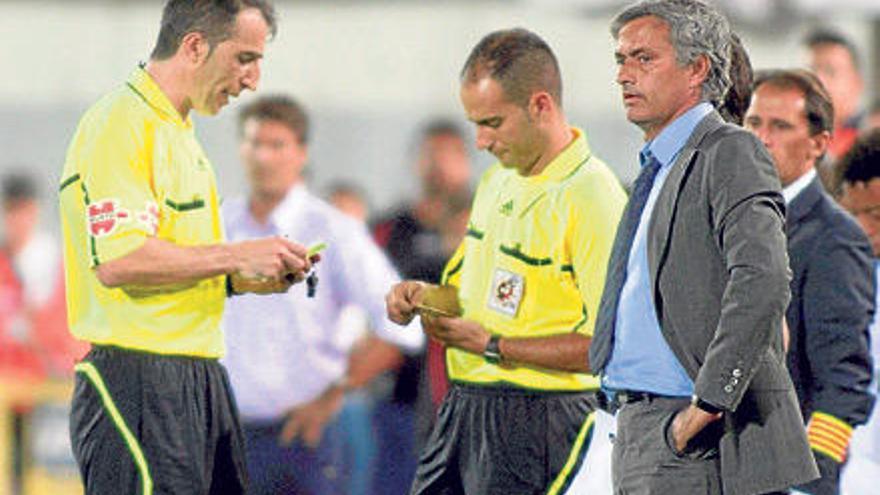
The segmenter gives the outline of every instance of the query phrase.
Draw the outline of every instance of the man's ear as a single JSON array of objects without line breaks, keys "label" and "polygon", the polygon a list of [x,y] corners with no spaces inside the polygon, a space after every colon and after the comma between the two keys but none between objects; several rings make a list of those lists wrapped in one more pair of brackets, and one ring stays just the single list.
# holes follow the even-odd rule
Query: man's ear
[{"label": "man's ear", "polygon": [[542,119],[549,115],[555,106],[555,102],[550,94],[545,91],[539,91],[532,94],[529,100],[528,109],[528,113],[532,119]]},{"label": "man's ear", "polygon": [[208,41],[202,33],[198,32],[191,32],[184,35],[178,49],[178,53],[182,54],[187,61],[194,65],[201,65],[207,58],[210,52],[210,46]]},{"label": "man's ear", "polygon": [[831,136],[829,131],[822,131],[810,137],[811,154],[813,157],[814,162],[818,160],[825,155],[831,140]]},{"label": "man's ear", "polygon": [[711,64],[708,58],[705,54],[700,54],[690,65],[691,70],[690,83],[690,88],[695,88],[700,87],[709,76],[709,72],[711,67]]}]

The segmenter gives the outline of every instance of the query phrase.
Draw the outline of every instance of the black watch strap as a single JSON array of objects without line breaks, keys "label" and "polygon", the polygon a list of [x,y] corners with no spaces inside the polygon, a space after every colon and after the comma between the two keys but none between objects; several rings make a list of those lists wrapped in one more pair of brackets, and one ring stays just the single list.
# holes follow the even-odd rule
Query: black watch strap
[{"label": "black watch strap", "polygon": [[499,344],[501,336],[496,334],[493,334],[487,344],[483,352],[483,356],[486,361],[492,364],[498,364],[502,361],[502,357]]}]

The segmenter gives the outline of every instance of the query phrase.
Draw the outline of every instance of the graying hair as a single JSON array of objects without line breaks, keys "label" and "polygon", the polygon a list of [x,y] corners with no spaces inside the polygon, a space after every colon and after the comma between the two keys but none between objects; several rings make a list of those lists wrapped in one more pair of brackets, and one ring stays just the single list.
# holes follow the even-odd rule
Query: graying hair
[{"label": "graying hair", "polygon": [[699,0],[646,0],[627,8],[615,17],[611,25],[611,33],[616,40],[623,25],[641,17],[654,16],[666,22],[669,27],[671,44],[674,48],[678,63],[683,66],[692,63],[703,53],[707,56],[710,66],[709,72],[702,86],[701,98],[717,106],[721,104],[731,84],[729,72],[731,61],[731,52],[730,48],[731,32],[727,19],[713,7]]}]

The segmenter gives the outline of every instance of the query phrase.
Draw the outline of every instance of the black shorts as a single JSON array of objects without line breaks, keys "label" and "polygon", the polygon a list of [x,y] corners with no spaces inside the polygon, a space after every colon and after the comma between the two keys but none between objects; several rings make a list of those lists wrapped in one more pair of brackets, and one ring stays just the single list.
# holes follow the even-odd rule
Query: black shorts
[{"label": "black shorts", "polygon": [[583,461],[592,436],[593,412],[598,405],[594,392],[547,392],[456,384],[451,389],[440,408],[434,428],[420,459],[411,493],[415,495],[519,495],[564,493]]},{"label": "black shorts", "polygon": [[76,368],[76,382],[71,411],[70,427],[73,452],[79,466],[86,495],[157,494],[167,495],[244,494],[247,483],[243,436],[225,368],[216,360],[181,356],[166,356],[106,346],[95,346]]}]

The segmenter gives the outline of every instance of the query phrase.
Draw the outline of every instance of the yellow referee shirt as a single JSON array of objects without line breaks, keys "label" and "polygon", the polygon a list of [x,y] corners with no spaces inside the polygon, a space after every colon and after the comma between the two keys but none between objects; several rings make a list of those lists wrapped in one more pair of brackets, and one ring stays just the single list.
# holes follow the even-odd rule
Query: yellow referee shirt
[{"label": "yellow referee shirt", "polygon": [[213,170],[195,137],[191,120],[184,120],[145,70],[137,68],[125,85],[105,96],[89,109],[81,120],[69,148],[60,187],[60,207],[63,235],[69,322],[72,333],[78,338],[96,343],[165,354],[220,357],[224,350],[220,322],[225,300],[225,284],[222,276],[190,284],[157,288],[107,288],[100,283],[94,270],[97,265],[122,257],[140,247],[149,235],[181,245],[202,245],[222,242],[224,237]]},{"label": "yellow referee shirt", "polygon": [[[484,174],[476,192],[468,232],[462,244],[447,266],[446,281],[458,287],[465,318],[479,322],[490,332],[512,337],[536,337],[576,332],[591,335],[603,288],[607,264],[618,222],[626,202],[626,196],[617,179],[606,165],[592,155],[582,130],[572,129],[575,140],[537,176],[524,177],[497,164]],[[599,388],[599,379],[592,375],[517,366],[489,364],[482,356],[449,348],[446,355],[449,376],[453,381],[484,384],[503,383],[539,390],[581,390]]]}]

